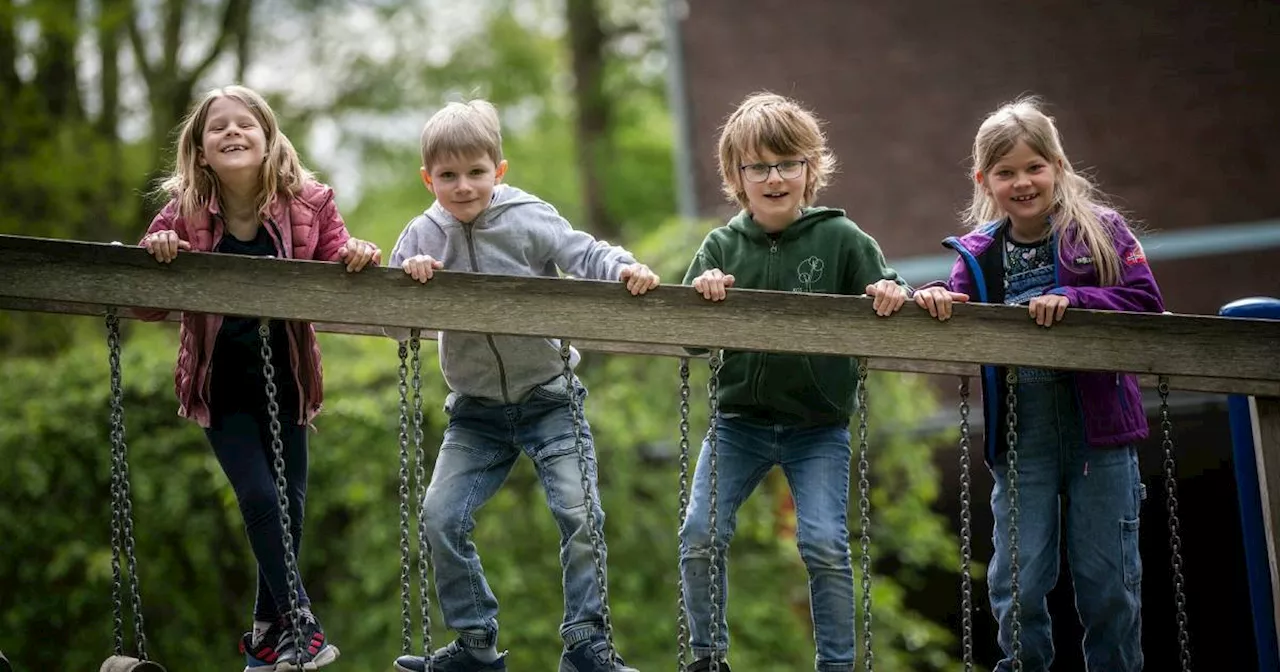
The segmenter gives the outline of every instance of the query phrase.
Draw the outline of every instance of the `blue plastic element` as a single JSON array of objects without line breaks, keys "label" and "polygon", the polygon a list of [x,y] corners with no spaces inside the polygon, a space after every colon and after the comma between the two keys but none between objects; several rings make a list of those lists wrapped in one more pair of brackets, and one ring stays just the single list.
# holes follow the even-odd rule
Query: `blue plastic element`
[{"label": "blue plastic element", "polygon": [[[1241,395],[1231,395],[1228,400],[1229,420],[1233,446],[1233,458],[1241,518],[1241,526],[1255,637],[1260,672],[1280,672],[1280,644],[1277,639],[1266,536],[1264,525],[1248,397]],[[1253,297],[1235,301],[1221,308],[1219,314],[1226,317],[1280,320],[1280,298]]]}]

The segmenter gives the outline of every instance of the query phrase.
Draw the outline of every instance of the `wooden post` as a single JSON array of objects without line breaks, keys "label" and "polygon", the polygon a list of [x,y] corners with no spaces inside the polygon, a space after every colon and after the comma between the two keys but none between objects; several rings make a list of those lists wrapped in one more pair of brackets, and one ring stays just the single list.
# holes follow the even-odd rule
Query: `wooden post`
[{"label": "wooden post", "polygon": [[1253,438],[1256,459],[1263,518],[1268,553],[1274,614],[1278,637],[1280,637],[1280,398],[1250,396],[1249,401]]}]

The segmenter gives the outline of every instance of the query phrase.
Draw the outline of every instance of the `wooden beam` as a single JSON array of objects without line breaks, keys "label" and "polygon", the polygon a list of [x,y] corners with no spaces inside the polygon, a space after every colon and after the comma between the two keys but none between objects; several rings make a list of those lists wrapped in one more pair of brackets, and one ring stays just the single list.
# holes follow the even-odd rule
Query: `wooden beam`
[{"label": "wooden beam", "polygon": [[[633,345],[687,346],[853,356],[966,364],[984,363],[1082,370],[1129,371],[1144,374],[1274,384],[1280,383],[1280,322],[1252,319],[1071,310],[1066,320],[1050,329],[1037,328],[1022,308],[978,304],[957,306],[952,320],[942,324],[910,306],[891,319],[874,316],[869,298],[732,289],[726,302],[708,303],[686,287],[664,286],[642,297],[632,297],[617,283],[440,272],[427,286],[414,282],[398,269],[375,268],[349,275],[337,264],[202,254],[182,254],[173,264],[158,264],[138,247],[0,236],[0,297],[226,314],[242,314],[334,324],[548,336]],[[1217,391],[1239,392],[1231,383]]]},{"label": "wooden beam", "polygon": [[1278,637],[1280,637],[1280,397],[1250,397],[1249,402],[1260,498],[1262,503],[1263,524],[1266,535],[1274,614]]},{"label": "wooden beam", "polygon": [[[1280,382],[1179,376],[1169,378],[1170,388],[1175,390],[1225,394],[1238,394],[1280,397]],[[974,377],[980,375],[980,367],[972,364],[876,357],[868,360],[869,369],[876,370],[933,375]],[[0,310],[28,311],[83,316],[101,317],[106,313],[103,305],[0,297]],[[690,355],[682,348],[673,346],[588,340],[574,340],[574,347],[584,351],[612,354],[669,357],[685,357]],[[384,337],[382,328],[359,325],[325,323],[313,323],[317,331],[324,333]],[[1138,377],[1141,387],[1156,389],[1160,377],[1144,374]],[[433,341],[436,337],[436,331],[423,331],[422,338]],[[177,312],[166,319],[175,324],[180,317]],[[121,311],[120,316],[126,319],[134,318],[128,311]]]}]

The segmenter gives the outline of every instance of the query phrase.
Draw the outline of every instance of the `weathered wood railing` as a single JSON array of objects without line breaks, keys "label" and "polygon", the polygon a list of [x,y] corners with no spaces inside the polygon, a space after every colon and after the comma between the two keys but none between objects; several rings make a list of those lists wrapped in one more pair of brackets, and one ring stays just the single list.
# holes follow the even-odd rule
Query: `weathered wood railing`
[{"label": "weathered wood railing", "polygon": [[159,264],[138,247],[0,236],[0,309],[100,315],[106,306],[247,315],[316,322],[330,332],[382,334],[382,326],[562,337],[587,350],[671,356],[683,354],[682,346],[857,356],[867,357],[871,368],[951,375],[975,375],[977,363],[1139,373],[1147,386],[1166,375],[1171,388],[1254,396],[1255,439],[1272,562],[1273,603],[1280,608],[1280,573],[1274,559],[1280,556],[1280,321],[1181,315],[1159,315],[1072,310],[1064,321],[1048,330],[1034,325],[1023,308],[988,305],[958,305],[951,320],[942,324],[910,305],[890,319],[875,316],[868,298],[737,290],[723,303],[706,302],[687,287],[664,286],[642,297],[632,297],[618,283],[441,272],[424,287],[398,269],[374,268],[350,275],[335,264],[202,254],[181,254],[173,264]]}]

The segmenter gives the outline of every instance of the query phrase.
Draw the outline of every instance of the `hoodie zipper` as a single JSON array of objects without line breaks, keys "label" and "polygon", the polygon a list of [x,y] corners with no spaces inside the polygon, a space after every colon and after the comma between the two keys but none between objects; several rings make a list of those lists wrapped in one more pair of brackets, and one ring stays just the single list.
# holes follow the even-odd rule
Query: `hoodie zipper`
[{"label": "hoodie zipper", "polygon": [[[758,405],[764,405],[761,387],[769,353],[763,351],[760,355],[760,362],[755,372],[753,388],[753,397]],[[775,263],[778,258],[780,244],[778,240],[770,238],[769,256],[767,257],[766,272],[766,287],[773,288],[774,282]]]},{"label": "hoodie zipper", "polygon": [[[502,396],[505,404],[511,403],[504,363],[492,335],[486,333],[485,337],[490,349],[496,360],[498,368]],[[473,224],[461,223],[467,242],[471,269],[474,273],[479,271],[473,236]]]}]

